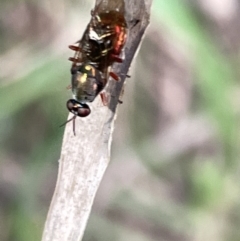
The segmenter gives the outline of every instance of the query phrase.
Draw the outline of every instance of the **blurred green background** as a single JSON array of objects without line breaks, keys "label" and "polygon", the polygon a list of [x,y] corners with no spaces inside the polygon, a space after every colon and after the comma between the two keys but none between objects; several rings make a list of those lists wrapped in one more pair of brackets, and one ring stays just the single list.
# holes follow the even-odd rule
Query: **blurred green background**
[{"label": "blurred green background", "polygon": [[[240,73],[239,69],[240,59],[240,3],[236,0],[154,0],[152,8],[151,23],[146,34],[139,53],[129,72],[132,77],[128,79],[122,103],[119,107],[112,150],[112,160],[97,195],[83,241],[104,241],[108,240],[121,241],[240,241],[240,165],[239,161]],[[0,9],[0,241],[27,241],[40,240],[49,204],[53,193],[57,175],[58,161],[64,128],[58,128],[67,118],[66,101],[71,95],[71,91],[65,89],[70,83],[70,64],[67,60],[73,53],[66,47],[79,39],[89,20],[93,1],[57,1],[1,0]]]}]

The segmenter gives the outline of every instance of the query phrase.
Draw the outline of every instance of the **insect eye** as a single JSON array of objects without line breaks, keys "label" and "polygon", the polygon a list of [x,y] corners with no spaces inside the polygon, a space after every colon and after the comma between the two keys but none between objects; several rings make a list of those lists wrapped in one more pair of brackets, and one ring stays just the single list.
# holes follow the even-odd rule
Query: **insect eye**
[{"label": "insect eye", "polygon": [[66,105],[68,110],[73,113],[74,109],[75,104],[76,106],[76,101],[72,99],[71,99],[67,101]]},{"label": "insect eye", "polygon": [[88,105],[86,104],[82,104],[81,108],[80,105],[77,111],[78,114],[76,114],[80,117],[84,117],[88,116],[91,112],[91,111]]},{"label": "insect eye", "polygon": [[80,117],[84,117],[88,116],[91,112],[91,111],[88,105],[86,104],[84,104],[80,103],[73,99],[71,99],[67,101],[66,105],[68,110],[75,115]]}]

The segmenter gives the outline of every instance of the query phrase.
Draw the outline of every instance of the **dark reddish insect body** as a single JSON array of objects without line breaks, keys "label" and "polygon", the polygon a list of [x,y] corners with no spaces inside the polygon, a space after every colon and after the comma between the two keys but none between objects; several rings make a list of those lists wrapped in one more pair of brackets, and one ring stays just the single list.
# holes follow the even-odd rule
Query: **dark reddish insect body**
[{"label": "dark reddish insect body", "polygon": [[[67,107],[74,115],[74,120],[77,116],[84,117],[89,115],[91,111],[86,102],[92,102],[99,93],[103,90],[107,83],[109,76],[116,80],[119,78],[117,74],[111,72],[111,67],[114,62],[122,62],[120,55],[126,41],[127,27],[124,15],[124,11],[119,11],[118,9],[112,10],[101,9],[98,7],[92,11],[92,18],[85,31],[81,40],[77,42],[78,46],[69,46],[75,53],[74,57],[68,58],[73,62],[71,70],[72,76],[71,87],[72,85],[73,98],[67,102]],[[103,101],[104,98],[101,96]]]}]

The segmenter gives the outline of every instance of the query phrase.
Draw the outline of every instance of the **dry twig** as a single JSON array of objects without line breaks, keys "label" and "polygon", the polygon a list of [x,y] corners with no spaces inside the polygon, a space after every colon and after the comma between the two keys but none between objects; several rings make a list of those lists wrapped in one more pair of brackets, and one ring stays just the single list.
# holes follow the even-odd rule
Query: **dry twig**
[{"label": "dry twig", "polygon": [[[128,35],[127,42],[124,49],[125,55],[125,59],[123,63],[114,65],[114,72],[121,74],[121,81],[110,80],[107,89],[107,93],[111,96],[108,107],[101,105],[98,97],[91,106],[92,112],[90,116],[86,118],[77,118],[76,123],[76,136],[73,135],[72,127],[71,123],[66,126],[62,147],[57,184],[45,225],[42,241],[77,241],[81,240],[83,235],[93,202],[96,193],[110,159],[110,151],[114,121],[116,114],[116,109],[123,84],[132,60],[137,49],[141,41],[142,37],[149,22],[150,8],[152,0],[129,0],[125,2],[125,15],[128,27]],[[107,5],[110,0],[103,0]],[[101,0],[96,0],[97,6]]]}]

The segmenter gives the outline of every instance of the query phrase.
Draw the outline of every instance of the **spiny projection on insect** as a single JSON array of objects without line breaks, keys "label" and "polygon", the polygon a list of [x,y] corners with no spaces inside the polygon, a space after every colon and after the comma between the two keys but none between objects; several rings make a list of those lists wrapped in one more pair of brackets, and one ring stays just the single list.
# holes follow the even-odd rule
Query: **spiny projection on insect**
[{"label": "spiny projection on insect", "polygon": [[70,45],[69,48],[75,51],[74,57],[70,57],[69,60],[73,62],[71,69],[72,78],[71,81],[71,86],[73,94],[73,98],[67,101],[67,107],[70,112],[74,114],[74,117],[68,121],[75,120],[76,116],[85,117],[89,115],[91,111],[87,103],[93,101],[99,93],[101,97],[103,104],[106,104],[106,96],[101,92],[107,84],[109,77],[112,77],[116,82],[119,78],[117,74],[111,71],[111,66],[116,62],[121,63],[123,60],[120,55],[126,41],[127,33],[127,25],[124,16],[124,0],[109,1],[106,5],[106,1],[102,0],[102,2],[91,11],[91,19],[81,39],[77,43],[77,45]]}]

